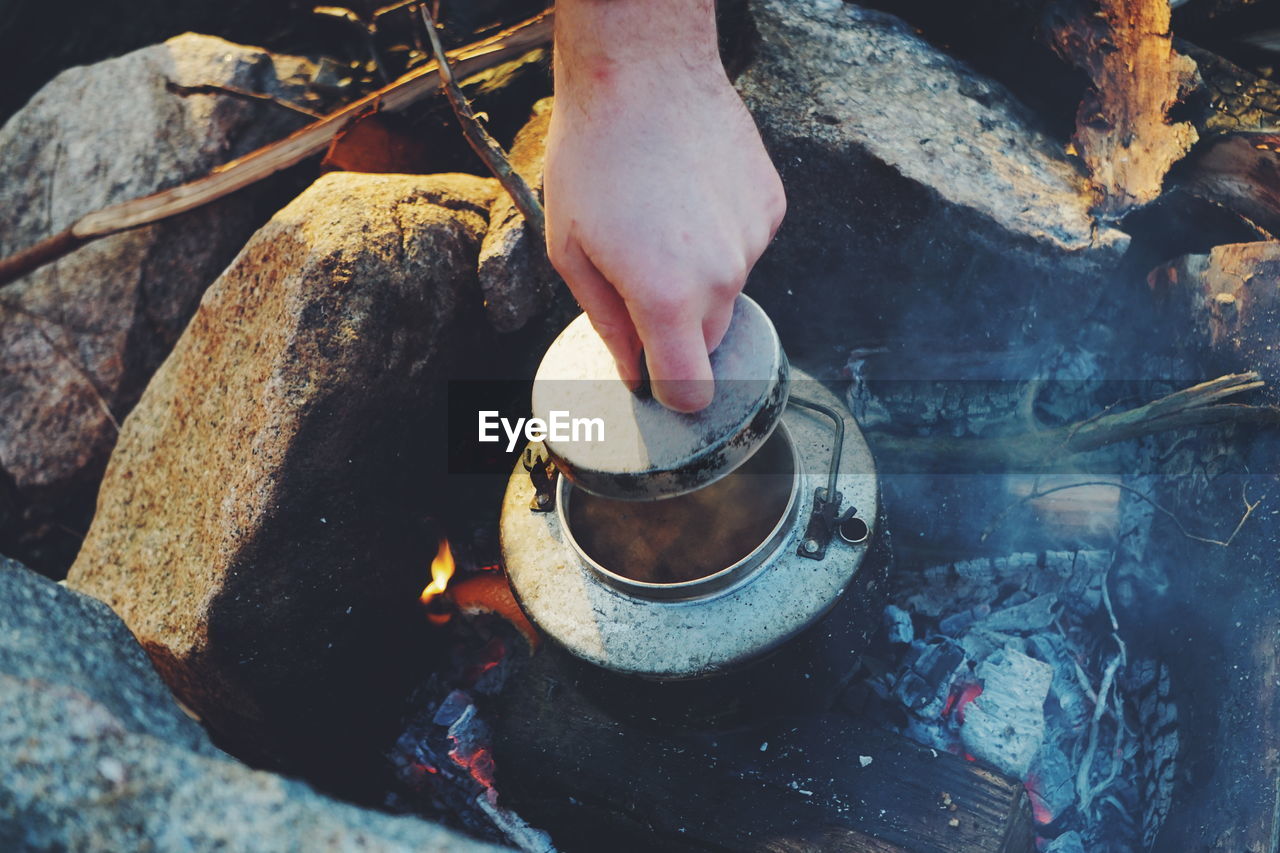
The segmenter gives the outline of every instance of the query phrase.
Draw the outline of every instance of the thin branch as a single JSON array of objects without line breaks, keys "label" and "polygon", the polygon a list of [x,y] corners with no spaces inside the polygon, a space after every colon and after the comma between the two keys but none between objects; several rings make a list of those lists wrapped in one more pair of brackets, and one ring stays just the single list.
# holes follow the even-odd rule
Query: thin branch
[{"label": "thin branch", "polygon": [[7,301],[0,301],[0,308],[25,317],[31,321],[31,327],[41,338],[55,356],[64,361],[77,373],[88,387],[98,406],[118,435],[121,428],[120,422],[113,412],[95,378],[79,360],[50,336],[41,326],[42,322],[55,326],[70,334],[68,330],[59,323],[23,307]]},{"label": "thin branch", "polygon": [[215,84],[183,85],[171,80],[166,80],[165,85],[166,90],[181,97],[197,95],[218,95],[223,94],[242,99],[265,103],[314,119],[324,118],[322,114],[286,100],[262,93],[258,93],[234,87]]},{"label": "thin branch", "polygon": [[[1114,779],[1114,774],[1098,787],[1090,787],[1089,780],[1094,756],[1098,745],[1101,719],[1107,708],[1108,697],[1113,686],[1116,674],[1124,656],[1123,650],[1116,654],[1106,667],[1097,695],[1097,699],[1091,719],[1088,743],[1078,769],[1076,783],[1080,811],[1086,813],[1094,797]],[[1119,771],[1113,761],[1113,770]]]},{"label": "thin branch", "polygon": [[1244,494],[1245,510],[1229,537],[1225,540],[1204,537],[1191,533],[1176,514],[1139,490],[1125,484],[1112,481],[1093,480],[1061,485],[1042,490],[1037,489],[1019,498],[999,513],[982,533],[979,541],[984,542],[1013,511],[1023,504],[1054,493],[1075,488],[1094,486],[1112,487],[1132,494],[1144,501],[1169,518],[1175,525],[1183,536],[1191,540],[1221,547],[1229,547],[1248,519],[1261,503],[1261,499],[1251,503]]},{"label": "thin branch", "polygon": [[437,31],[434,17],[424,2],[419,8],[437,62],[440,68],[440,83],[460,125],[464,136],[472,148],[502,185],[540,242],[545,239],[545,220],[543,208],[537,196],[511,164],[505,152],[487,131],[476,115],[456,81],[451,65],[445,53]]},{"label": "thin branch", "polygon": [[[70,228],[0,261],[0,287],[9,283],[95,239],[188,212],[251,185],[319,153],[354,119],[372,108],[388,111],[398,111],[436,91],[439,83],[438,63],[430,62],[406,74],[394,82],[277,141],[212,170],[210,174],[188,183],[101,209],[77,220]],[[548,12],[454,52],[454,74],[470,75],[500,64],[550,42],[552,31],[552,12]]]}]

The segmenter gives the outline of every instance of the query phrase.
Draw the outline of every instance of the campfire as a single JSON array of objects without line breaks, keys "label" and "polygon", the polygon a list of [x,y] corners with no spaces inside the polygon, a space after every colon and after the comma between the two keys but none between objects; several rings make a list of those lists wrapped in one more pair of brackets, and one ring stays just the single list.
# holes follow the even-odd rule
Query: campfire
[{"label": "campfire", "polygon": [[[323,7],[267,51],[191,34],[58,76],[0,129],[0,193],[10,201],[0,239],[0,402],[0,553],[0,592],[0,750],[14,770],[0,785],[0,837],[21,849],[165,846],[283,847],[322,835],[336,846],[400,850],[485,842],[525,850],[865,850],[880,853],[1100,853],[1273,850],[1280,825],[1276,440],[1280,272],[1280,105],[1274,11],[1234,0],[1057,0],[1047,4],[745,0],[720,4],[723,59],[787,186],[789,217],[756,267],[712,362],[717,392],[702,414],[678,414],[618,380],[612,356],[551,269],[541,242],[541,173],[552,106],[548,65],[554,13],[515,2]],[[258,816],[211,825],[170,805],[207,789],[214,812]],[[512,427],[477,440],[476,421]]]},{"label": "campfire", "polygon": [[455,561],[447,538],[441,538],[437,552],[430,565],[430,581],[423,589],[418,599],[427,610],[430,622],[440,625],[447,623],[450,617],[448,612],[432,606],[432,602],[437,600],[446,590],[455,572]]}]

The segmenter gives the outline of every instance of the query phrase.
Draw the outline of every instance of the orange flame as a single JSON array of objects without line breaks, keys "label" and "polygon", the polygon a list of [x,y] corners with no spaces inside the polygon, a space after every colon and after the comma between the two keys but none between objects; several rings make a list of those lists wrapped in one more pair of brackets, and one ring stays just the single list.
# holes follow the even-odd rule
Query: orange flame
[{"label": "orange flame", "polygon": [[420,601],[425,605],[437,596],[444,593],[455,571],[455,562],[447,538],[442,537],[439,542],[438,551],[430,566],[431,580],[420,595]]}]

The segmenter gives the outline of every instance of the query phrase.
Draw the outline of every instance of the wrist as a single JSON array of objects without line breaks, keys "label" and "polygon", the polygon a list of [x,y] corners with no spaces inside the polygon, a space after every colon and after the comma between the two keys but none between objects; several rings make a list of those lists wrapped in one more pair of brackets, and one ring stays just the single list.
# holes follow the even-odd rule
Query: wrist
[{"label": "wrist", "polygon": [[718,52],[713,0],[562,0],[557,4],[554,71],[556,93],[570,98],[623,96],[639,81],[666,79],[668,84],[682,80],[705,81],[714,85],[725,79]]}]

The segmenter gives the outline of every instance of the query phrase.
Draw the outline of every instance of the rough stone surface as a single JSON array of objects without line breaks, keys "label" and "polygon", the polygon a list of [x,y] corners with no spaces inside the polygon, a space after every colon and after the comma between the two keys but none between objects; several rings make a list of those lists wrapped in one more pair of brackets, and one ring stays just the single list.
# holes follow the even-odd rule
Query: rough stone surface
[{"label": "rough stone surface", "polygon": [[[531,319],[545,315],[554,307],[561,308],[566,322],[572,314],[566,309],[576,306],[562,280],[551,265],[544,246],[529,230],[508,194],[500,191],[496,196],[490,212],[490,226],[482,245],[479,262],[479,280],[485,302],[486,314],[494,328],[501,332],[511,332],[524,327]],[[542,193],[546,135],[550,119],[553,99],[547,97],[535,104],[532,117],[517,135],[510,152],[511,163],[538,194]]]},{"label": "rough stone surface", "polygon": [[202,729],[177,706],[122,622],[102,603],[64,588],[0,557],[0,792],[0,848],[7,851],[238,850],[248,851],[311,850],[429,851],[494,849],[419,820],[366,811],[322,797],[302,783],[247,768],[215,749]]},{"label": "rough stone surface", "polygon": [[789,212],[774,246],[761,261],[748,291],[762,302],[781,329],[789,354],[829,356],[833,346],[863,345],[895,337],[936,341],[937,328],[964,329],[971,339],[1035,335],[1063,303],[1080,316],[1089,300],[1080,293],[1102,293],[1102,278],[1120,258],[1128,238],[1093,221],[1086,182],[1062,154],[1062,146],[1036,130],[1026,112],[1006,90],[932,47],[896,17],[835,1],[801,3],[790,0],[752,0],[750,10],[758,36],[752,57],[736,84],[755,117],[788,191]]},{"label": "rough stone surface", "polygon": [[[14,561],[0,557],[0,675],[35,685],[62,685],[93,703],[128,731],[145,734],[177,747],[210,756],[222,756],[196,722],[181,711],[126,627],[107,605],[41,577]],[[29,722],[44,724],[36,717]]]},{"label": "rough stone surface", "polygon": [[189,326],[128,419],[105,475],[94,522],[67,582],[109,603],[141,641],[174,691],[234,745],[331,765],[344,740],[365,734],[369,717],[390,712],[386,698],[411,671],[422,621],[416,600],[436,546],[435,531],[424,522],[436,496],[433,465],[442,467],[443,387],[451,358],[466,351],[466,307],[479,322],[474,269],[496,182],[465,175],[410,176],[333,173],[322,178],[263,227],[207,292]]},{"label": "rough stone surface", "polygon": [[[108,237],[30,275],[0,292],[0,411],[0,467],[29,504],[59,503],[74,488],[90,496],[125,415],[189,318],[201,294],[261,221],[255,211],[265,196],[259,187],[162,223]],[[183,85],[217,84],[302,101],[312,66],[301,58],[278,56],[211,37],[189,34],[114,59],[66,71],[49,83],[0,130],[0,209],[5,211],[0,254],[15,252],[59,231],[96,209],[190,180],[299,126],[306,118],[278,106],[224,95],[179,95],[165,89],[168,81]]]}]

